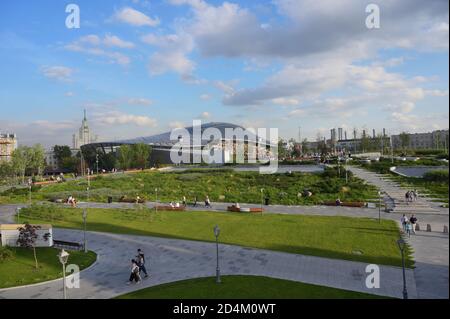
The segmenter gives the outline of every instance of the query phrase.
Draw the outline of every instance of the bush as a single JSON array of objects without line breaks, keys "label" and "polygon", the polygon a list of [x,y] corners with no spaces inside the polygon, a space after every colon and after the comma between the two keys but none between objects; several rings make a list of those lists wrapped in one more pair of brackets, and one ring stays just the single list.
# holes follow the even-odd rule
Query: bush
[{"label": "bush", "polygon": [[443,182],[447,182],[449,177],[449,171],[447,170],[433,170],[435,171],[430,171],[424,174],[423,178],[428,181]]},{"label": "bush", "polygon": [[0,263],[1,263],[8,260],[12,259],[14,257],[14,253],[7,247],[0,247]]}]

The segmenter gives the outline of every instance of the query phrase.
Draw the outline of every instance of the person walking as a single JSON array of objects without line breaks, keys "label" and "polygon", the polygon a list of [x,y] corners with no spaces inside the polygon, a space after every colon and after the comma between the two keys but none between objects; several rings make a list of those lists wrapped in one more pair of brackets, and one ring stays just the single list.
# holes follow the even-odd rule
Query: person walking
[{"label": "person walking", "polygon": [[187,196],[183,196],[182,203],[182,204],[185,208],[187,206],[186,197]]},{"label": "person walking", "polygon": [[406,224],[408,220],[408,219],[404,213],[402,217],[401,216],[401,221],[400,219],[403,229],[403,231],[406,232]]},{"label": "person walking", "polygon": [[140,249],[137,250],[138,255],[136,256],[137,264],[139,268],[139,272],[143,272],[144,274],[144,278],[147,278],[148,276],[148,274],[145,265],[145,257],[144,252]]},{"label": "person walking", "polygon": [[194,199],[194,203],[193,206],[196,207],[197,205],[198,200],[198,196],[196,195]]},{"label": "person walking", "polygon": [[139,267],[135,259],[132,259],[131,262],[131,271],[130,275],[129,280],[127,283],[127,284],[131,284],[134,280],[137,283],[141,283],[141,279],[139,273]]},{"label": "person walking", "polygon": [[416,235],[416,224],[418,219],[416,218],[414,214],[413,213],[409,220],[410,224],[411,222],[412,229],[411,229],[414,235],[415,233]]},{"label": "person walking", "polygon": [[413,193],[413,196],[415,202],[418,198],[418,193],[417,189],[414,189],[412,193]]},{"label": "person walking", "polygon": [[410,238],[412,230],[412,225],[408,220],[406,223],[406,232],[409,238]]},{"label": "person walking", "polygon": [[209,196],[206,196],[205,203],[205,207],[211,208],[211,204],[210,201]]}]

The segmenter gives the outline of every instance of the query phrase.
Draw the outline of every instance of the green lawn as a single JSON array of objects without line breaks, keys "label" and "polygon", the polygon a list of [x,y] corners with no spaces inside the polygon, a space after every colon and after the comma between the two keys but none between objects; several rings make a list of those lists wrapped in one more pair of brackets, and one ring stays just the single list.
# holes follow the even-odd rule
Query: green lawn
[{"label": "green lawn", "polygon": [[[91,200],[105,202],[108,196],[112,196],[115,201],[124,195],[133,197],[137,195],[148,200],[156,200],[155,188],[158,188],[158,199],[166,202],[175,201],[181,201],[183,196],[187,197],[188,201],[193,201],[195,196],[202,202],[207,194],[212,201],[251,203],[261,203],[261,188],[264,188],[264,196],[268,195],[272,204],[298,205],[309,205],[321,203],[325,201],[335,201],[338,197],[345,201],[366,201],[377,197],[376,189],[357,178],[350,178],[347,185],[345,181],[345,174],[341,171],[341,177],[336,176],[337,170],[330,169],[323,173],[303,173],[295,172],[291,174],[260,174],[256,172],[237,172],[230,169],[199,169],[182,172],[147,172],[108,176],[101,176],[91,181],[90,194]],[[87,197],[87,180],[76,180],[63,183],[44,186],[33,190],[32,196],[33,200],[44,200],[60,198],[66,198],[71,195],[83,200]],[[28,191],[24,190],[13,190],[1,193],[0,201],[28,201]],[[310,197],[300,196],[304,190],[309,190],[314,194]]]},{"label": "green lawn", "polygon": [[[5,260],[0,260],[0,288],[4,288],[24,285],[37,283],[62,277],[62,266],[59,261],[57,255],[60,250],[52,248],[37,248],[38,269],[35,268],[35,263],[32,249],[18,248],[6,248],[12,252],[12,257]],[[76,251],[68,251],[70,254],[68,264],[75,264],[79,266],[81,270],[91,265],[96,259],[96,254],[90,251],[87,253]]]},{"label": "green lawn", "polygon": [[117,299],[375,299],[388,298],[375,295],[320,286],[285,280],[256,276],[221,276],[222,284],[216,284],[215,277],[192,279],[165,284],[143,289],[117,297]]},{"label": "green lawn", "polygon": [[[258,214],[206,212],[162,212],[143,208],[138,210],[128,209],[89,209],[88,218],[88,230],[94,231],[166,237],[204,241],[214,241],[213,228],[217,223],[221,229],[220,242],[272,250],[381,264],[401,266],[401,258],[395,241],[399,238],[399,229],[394,221],[386,220],[379,221],[367,218],[355,218],[336,216],[316,216],[273,214]],[[83,228],[81,209],[66,208],[48,204],[21,210],[21,221],[28,221],[34,223],[50,223],[57,227]],[[413,263],[409,256],[407,262],[409,267]]]}]

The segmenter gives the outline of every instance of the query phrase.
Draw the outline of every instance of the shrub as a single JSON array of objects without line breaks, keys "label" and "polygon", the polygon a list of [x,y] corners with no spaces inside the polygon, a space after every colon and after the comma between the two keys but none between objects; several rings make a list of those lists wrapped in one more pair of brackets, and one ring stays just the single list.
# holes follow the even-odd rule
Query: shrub
[{"label": "shrub", "polygon": [[14,257],[14,253],[7,247],[0,247],[0,263],[1,263],[8,260],[12,259]]},{"label": "shrub", "polygon": [[447,182],[449,177],[449,171],[447,170],[432,170],[434,171],[430,171],[424,174],[423,178],[428,181],[443,182]]}]

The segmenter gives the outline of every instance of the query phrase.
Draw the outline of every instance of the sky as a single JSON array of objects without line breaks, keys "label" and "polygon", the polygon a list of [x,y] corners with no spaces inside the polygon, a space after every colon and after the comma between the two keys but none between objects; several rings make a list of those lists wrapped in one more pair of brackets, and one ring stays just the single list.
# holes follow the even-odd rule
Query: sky
[{"label": "sky", "polygon": [[[5,0],[0,2],[0,132],[16,133],[21,145],[42,144],[47,147],[57,144],[71,145],[72,136],[80,126],[86,108],[91,129],[103,141],[144,136],[165,132],[173,128],[192,125],[194,119],[210,122],[228,122],[254,128],[277,127],[280,137],[315,140],[319,135],[329,137],[330,128],[341,127],[348,132],[386,128],[387,133],[422,132],[448,128],[449,114],[449,76],[448,71],[449,7],[448,0],[371,0],[277,0],[255,1],[183,0],[79,0],[67,1],[45,0],[35,1]],[[80,28],[67,28],[67,4],[77,4],[80,15]],[[374,2],[379,8],[379,28],[368,28],[366,6]]]}]

